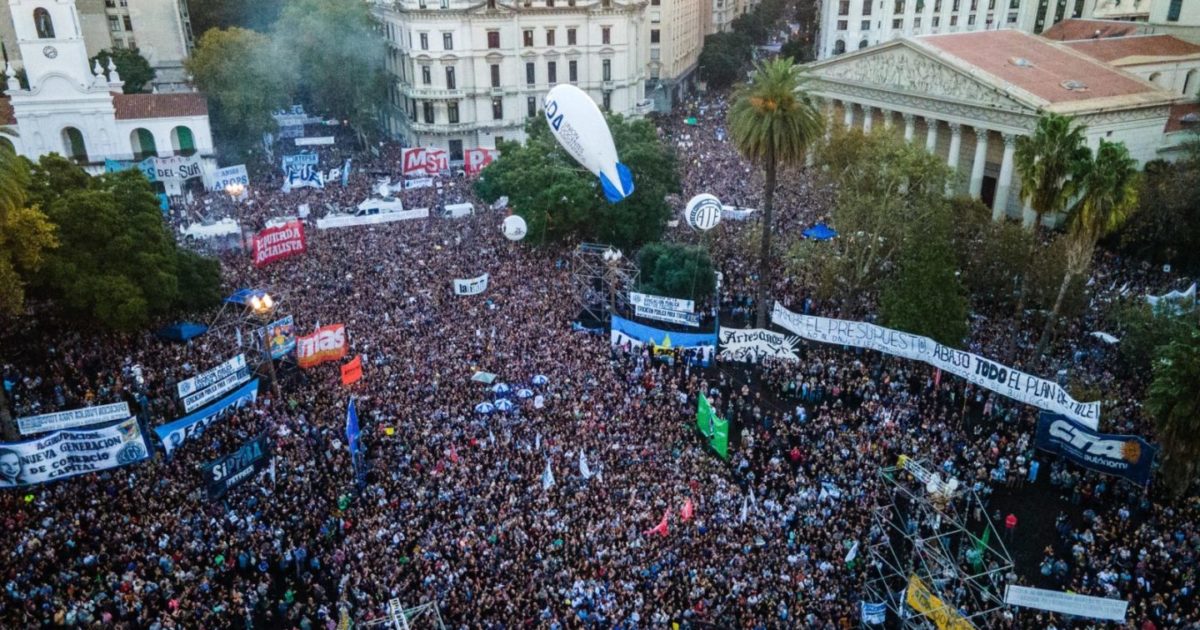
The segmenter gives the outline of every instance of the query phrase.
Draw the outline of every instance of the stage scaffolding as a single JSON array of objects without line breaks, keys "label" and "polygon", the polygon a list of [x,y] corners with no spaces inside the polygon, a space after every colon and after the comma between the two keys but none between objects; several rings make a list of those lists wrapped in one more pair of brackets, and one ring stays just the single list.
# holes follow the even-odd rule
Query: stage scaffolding
[{"label": "stage scaffolding", "polygon": [[426,628],[432,628],[436,630],[445,630],[445,626],[441,617],[437,602],[429,602],[408,608],[404,607],[399,599],[391,599],[388,604],[388,611],[385,617],[360,624],[361,627],[383,627],[395,630],[414,630]]},{"label": "stage scaffolding", "polygon": [[[257,374],[271,384],[274,391],[278,395],[278,385],[275,361],[271,360],[267,335],[271,334],[267,329],[270,324],[286,316],[283,307],[284,295],[260,289],[242,289],[224,299],[218,312],[208,326],[207,337],[245,354],[248,363]],[[280,363],[290,360],[287,356],[279,359]],[[269,298],[265,304],[263,298]]]},{"label": "stage scaffolding", "polygon": [[581,319],[591,319],[583,325],[608,325],[613,312],[620,313],[629,312],[629,291],[636,287],[639,271],[636,264],[624,256],[620,250],[608,245],[589,243],[582,243],[572,253],[572,284]]},{"label": "stage scaffolding", "polygon": [[[918,462],[902,456],[897,466],[881,468],[878,474],[887,489],[873,511],[868,550],[869,562],[866,590],[870,602],[885,602],[888,610],[887,628],[933,629],[939,627],[936,617],[947,627],[1001,628],[1003,621],[999,612],[1004,607],[1003,596],[1007,576],[1012,573],[1013,561],[979,498],[970,488],[959,488],[956,480],[945,480]],[[920,583],[931,593],[932,610],[916,611],[905,602],[909,585]]]}]

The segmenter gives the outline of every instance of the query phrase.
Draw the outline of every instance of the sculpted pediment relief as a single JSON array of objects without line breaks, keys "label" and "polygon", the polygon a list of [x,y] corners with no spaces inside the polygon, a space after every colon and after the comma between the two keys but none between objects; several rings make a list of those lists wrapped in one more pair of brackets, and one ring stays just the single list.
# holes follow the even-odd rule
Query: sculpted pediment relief
[{"label": "sculpted pediment relief", "polygon": [[841,61],[837,61],[813,70],[815,76],[835,81],[847,81],[877,88],[918,94],[930,98],[945,98],[985,106],[996,106],[1008,109],[1029,109],[1030,106],[998,93],[993,88],[945,64],[918,52],[902,46],[893,46],[874,54],[862,55]]}]

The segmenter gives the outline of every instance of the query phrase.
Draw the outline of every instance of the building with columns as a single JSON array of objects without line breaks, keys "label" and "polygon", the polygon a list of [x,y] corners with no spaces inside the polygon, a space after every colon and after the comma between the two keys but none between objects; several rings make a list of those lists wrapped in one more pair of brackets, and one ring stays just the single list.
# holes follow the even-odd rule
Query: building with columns
[{"label": "building with columns", "polygon": [[494,148],[500,140],[523,140],[525,122],[538,114],[543,97],[555,83],[573,83],[589,94],[603,110],[629,115],[647,114],[653,105],[645,95],[649,35],[645,0],[378,0],[374,5],[389,44],[388,69],[391,74],[389,133],[410,145],[447,149],[451,161],[463,160],[463,149],[479,147]]},{"label": "building with columns", "polygon": [[881,125],[892,127],[906,138],[945,158],[957,174],[954,192],[970,194],[992,207],[995,219],[1007,215],[1031,222],[1035,215],[1019,201],[1020,182],[1013,166],[1016,138],[1032,133],[1043,111],[1073,116],[1087,127],[1086,138],[1093,150],[1101,139],[1124,142],[1139,163],[1170,155],[1171,143],[1166,134],[1186,122],[1178,118],[1189,111],[1178,91],[1163,90],[1150,82],[1078,52],[1068,46],[1012,29],[904,38],[809,65],[809,92],[820,99],[832,123],[868,130]]},{"label": "building with columns", "polygon": [[121,79],[114,66],[89,65],[88,50],[75,0],[9,0],[15,28],[15,41],[22,53],[29,89],[22,89],[12,64],[5,64],[7,96],[0,99],[0,125],[15,129],[17,137],[0,137],[18,153],[34,160],[45,154],[56,153],[69,157],[93,173],[103,172],[105,159],[128,160],[136,158],[199,154],[207,158],[214,155],[206,101],[199,93],[123,94]]}]

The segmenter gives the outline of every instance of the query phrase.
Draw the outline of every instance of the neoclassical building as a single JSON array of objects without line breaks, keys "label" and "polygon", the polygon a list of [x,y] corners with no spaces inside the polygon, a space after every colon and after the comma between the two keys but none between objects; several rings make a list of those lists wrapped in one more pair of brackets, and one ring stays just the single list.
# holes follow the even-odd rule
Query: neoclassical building
[{"label": "neoclassical building", "polygon": [[20,154],[33,159],[55,152],[73,159],[92,173],[103,171],[105,159],[124,160],[197,154],[209,159],[214,154],[206,100],[196,92],[161,94],[121,94],[122,83],[115,68],[89,67],[88,52],[74,0],[9,0],[16,34],[28,81],[28,89],[22,89],[12,65],[5,64],[7,97],[0,99],[0,125],[16,130],[16,137],[0,137],[0,142],[7,142]]},{"label": "neoclassical building", "polygon": [[993,208],[993,216],[1022,216],[1031,223],[1035,215],[1019,201],[1020,182],[1013,167],[1016,138],[1032,133],[1043,111],[1073,116],[1087,127],[1086,140],[1094,149],[1101,139],[1124,142],[1139,163],[1168,156],[1172,142],[1167,132],[1180,130],[1188,120],[1181,117],[1192,111],[1178,90],[1168,90],[1064,45],[1011,29],[899,39],[809,65],[810,92],[820,99],[832,123],[869,130],[884,124],[946,159],[957,174],[956,191],[971,194]]}]

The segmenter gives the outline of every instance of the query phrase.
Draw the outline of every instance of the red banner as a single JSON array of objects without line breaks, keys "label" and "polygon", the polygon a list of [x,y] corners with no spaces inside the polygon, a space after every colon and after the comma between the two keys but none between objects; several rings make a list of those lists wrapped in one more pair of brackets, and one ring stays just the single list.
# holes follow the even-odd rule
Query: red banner
[{"label": "red banner", "polygon": [[344,357],[347,353],[347,347],[344,324],[334,324],[317,329],[312,335],[297,337],[296,342],[296,355],[298,365],[302,368],[310,368],[327,361],[338,360]]},{"label": "red banner", "polygon": [[303,225],[300,221],[292,221],[278,227],[268,228],[263,230],[253,237],[254,263],[258,268],[277,260],[306,252],[306,246]]},{"label": "red banner", "polygon": [[343,385],[349,386],[362,378],[362,356],[358,355],[349,362],[341,366],[341,376]]},{"label": "red banner", "polygon": [[421,176],[438,174],[449,169],[448,153],[442,149],[417,147],[402,150],[402,175],[407,176],[417,175]]},{"label": "red banner", "polygon": [[471,176],[477,175],[481,170],[492,162],[495,158],[499,156],[499,152],[493,149],[480,148],[466,150],[464,154],[465,159],[463,168],[466,175]]}]

